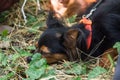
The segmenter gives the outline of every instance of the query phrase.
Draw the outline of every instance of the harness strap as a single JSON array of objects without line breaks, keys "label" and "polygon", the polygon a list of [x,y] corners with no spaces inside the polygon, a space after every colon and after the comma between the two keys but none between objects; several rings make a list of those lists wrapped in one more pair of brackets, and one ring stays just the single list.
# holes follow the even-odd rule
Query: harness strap
[{"label": "harness strap", "polygon": [[92,22],[89,18],[96,10],[98,6],[102,3],[103,0],[99,0],[95,6],[93,7],[89,13],[90,14],[84,15],[83,16],[79,23],[83,23],[85,25],[85,29],[89,31],[90,31],[89,35],[86,40],[87,45],[87,49],[89,49],[92,41]]},{"label": "harness strap", "polygon": [[85,26],[85,29],[89,31],[90,31],[90,32],[86,40],[87,45],[87,49],[89,49],[92,41],[92,21],[91,20],[86,18],[87,17],[83,17],[80,21],[81,24],[82,22]]}]

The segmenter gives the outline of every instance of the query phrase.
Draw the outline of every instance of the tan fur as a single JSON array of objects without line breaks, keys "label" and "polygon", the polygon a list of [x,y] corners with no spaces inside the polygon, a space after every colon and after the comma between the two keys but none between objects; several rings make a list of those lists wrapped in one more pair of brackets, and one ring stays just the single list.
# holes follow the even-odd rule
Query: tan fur
[{"label": "tan fur", "polygon": [[[59,9],[66,8],[66,11],[64,13],[62,12],[61,16],[62,15],[62,17],[69,17],[75,14],[81,14],[85,12],[87,7],[89,7],[92,3],[96,2],[96,0],[59,0],[56,4],[60,3],[59,4],[62,4],[63,6],[61,6],[60,7],[59,6],[56,8],[56,7],[53,7],[54,5],[51,4],[50,2],[51,7],[50,7],[52,11],[57,12],[57,11],[60,12]],[[52,0],[49,1],[51,2]],[[56,11],[54,9],[56,9]],[[57,9],[58,8],[58,9]]]},{"label": "tan fur", "polygon": [[67,60],[67,56],[65,54],[59,53],[55,53],[51,55],[51,53],[49,49],[49,48],[44,45],[40,47],[42,48],[38,49],[42,52],[44,52],[44,54],[42,54],[42,57],[46,59],[48,64],[49,64],[59,61],[63,60]]}]

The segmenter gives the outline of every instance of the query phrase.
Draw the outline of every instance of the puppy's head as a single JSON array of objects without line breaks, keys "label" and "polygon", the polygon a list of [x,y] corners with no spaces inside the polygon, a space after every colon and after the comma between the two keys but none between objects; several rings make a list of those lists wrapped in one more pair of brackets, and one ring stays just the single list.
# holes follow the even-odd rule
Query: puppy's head
[{"label": "puppy's head", "polygon": [[51,29],[52,28],[48,29],[41,35],[37,45],[37,50],[35,51],[41,53],[42,57],[45,58],[46,58],[46,59],[49,64],[52,63],[62,60],[66,60],[67,59],[67,55],[66,57],[64,46],[62,45],[62,41],[61,37],[62,39],[62,34],[64,30],[63,28],[63,31],[59,30],[55,28]]},{"label": "puppy's head", "polygon": [[[58,30],[56,29],[47,29],[41,36],[37,44],[37,48],[36,52],[41,53],[42,57],[46,59],[49,64],[57,62],[63,60],[68,60],[75,56],[76,56],[76,49],[75,51],[77,37],[78,35],[78,30],[74,29],[70,29],[70,30],[63,28],[59,28]],[[76,57],[75,58],[76,60]]]},{"label": "puppy's head", "polygon": [[86,10],[86,8],[90,6],[92,3],[96,2],[96,0],[52,0],[48,1],[51,2],[48,4],[52,5],[48,8],[51,8],[49,9],[57,13],[54,15],[59,18],[62,16],[63,17],[69,17],[75,14],[83,14]]}]

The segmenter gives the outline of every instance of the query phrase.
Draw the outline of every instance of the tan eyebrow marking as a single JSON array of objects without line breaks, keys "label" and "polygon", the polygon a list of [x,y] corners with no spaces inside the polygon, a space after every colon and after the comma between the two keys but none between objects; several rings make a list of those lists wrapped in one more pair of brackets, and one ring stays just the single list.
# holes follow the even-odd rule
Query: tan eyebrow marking
[{"label": "tan eyebrow marking", "polygon": [[44,44],[43,46],[41,46],[40,50],[46,53],[50,53],[50,50],[48,48],[48,46],[47,48]]}]

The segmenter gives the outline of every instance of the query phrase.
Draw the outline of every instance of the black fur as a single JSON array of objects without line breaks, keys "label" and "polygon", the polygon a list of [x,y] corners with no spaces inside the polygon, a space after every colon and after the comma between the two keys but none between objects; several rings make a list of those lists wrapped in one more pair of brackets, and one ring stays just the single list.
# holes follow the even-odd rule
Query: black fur
[{"label": "black fur", "polygon": [[[51,15],[53,13],[50,13],[48,18],[47,23],[48,28],[41,36],[39,40],[38,45],[39,48],[43,45],[47,46],[52,54],[57,53],[62,53],[67,55],[69,59],[69,57],[70,57],[66,50],[70,50],[70,47],[69,49],[64,45],[66,34],[67,34],[69,30],[74,30],[78,31],[78,35],[76,40],[74,40],[75,42],[76,47],[74,48],[77,48],[88,54],[89,54],[94,57],[96,57],[100,55],[106,50],[112,47],[115,43],[115,42],[120,41],[120,0],[103,0],[103,2],[98,6],[96,11],[93,13],[91,17],[90,17],[93,22],[92,27],[92,34],[93,32],[92,39],[92,43],[89,49],[87,49],[86,45],[86,39],[89,33],[90,32],[85,29],[83,24],[78,24],[74,25],[71,27],[66,27],[60,22]],[[81,58],[85,59],[86,57],[85,55],[81,54]],[[74,59],[75,61],[79,56]],[[58,35],[60,36],[55,36]],[[72,42],[71,43],[72,45]]]}]

